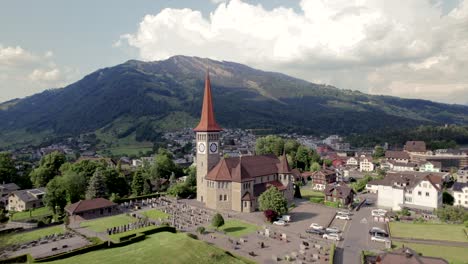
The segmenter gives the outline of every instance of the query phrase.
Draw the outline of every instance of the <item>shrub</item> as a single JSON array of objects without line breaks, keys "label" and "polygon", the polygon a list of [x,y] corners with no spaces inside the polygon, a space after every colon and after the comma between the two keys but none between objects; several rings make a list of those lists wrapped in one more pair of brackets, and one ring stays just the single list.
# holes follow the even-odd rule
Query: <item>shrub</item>
[{"label": "shrub", "polygon": [[265,218],[266,216],[267,221],[271,223],[272,222],[278,217],[278,213],[274,211],[269,209],[270,210],[265,210],[264,212]]},{"label": "shrub", "polygon": [[205,232],[205,227],[201,226],[197,228],[197,233],[201,234],[202,236]]},{"label": "shrub", "polygon": [[467,219],[464,223],[465,227],[468,228],[468,221]]},{"label": "shrub", "polygon": [[311,199],[310,197],[310,202],[315,203],[322,204],[324,200],[324,198],[318,197],[312,197]]},{"label": "shrub", "polygon": [[193,239],[194,239],[198,240],[198,236],[194,234],[190,233],[187,233],[187,236]]},{"label": "shrub", "polygon": [[221,214],[217,213],[213,216],[212,221],[212,223],[211,221],[212,226],[216,227],[217,229],[223,225],[224,225],[224,219]]}]

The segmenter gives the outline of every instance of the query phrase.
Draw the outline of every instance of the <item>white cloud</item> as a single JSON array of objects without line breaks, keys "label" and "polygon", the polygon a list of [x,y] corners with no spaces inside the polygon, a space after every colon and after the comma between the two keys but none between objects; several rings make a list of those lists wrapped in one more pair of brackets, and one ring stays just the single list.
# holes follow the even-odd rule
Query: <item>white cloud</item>
[{"label": "white cloud", "polygon": [[[464,1],[447,15],[443,14],[439,3],[434,4],[427,0],[399,1],[375,0],[302,0],[300,4],[301,12],[296,12],[292,9],[283,7],[267,10],[260,5],[254,5],[237,0],[232,0],[226,3],[220,3],[208,18],[203,17],[200,11],[188,9],[165,9],[154,15],[145,15],[136,33],[123,35],[114,46],[120,46],[123,41],[138,49],[142,60],[158,60],[181,54],[235,61],[270,70],[277,70],[309,80],[323,80],[338,87],[356,89],[372,92],[464,103],[468,101],[468,78],[465,73],[468,63],[468,0]],[[445,85],[444,94],[459,94],[460,89],[467,92],[464,98],[437,95],[431,92],[434,83]],[[400,92],[415,86],[420,87],[411,94]]]},{"label": "white cloud", "polygon": [[214,3],[212,4],[217,4],[222,3],[228,1],[226,0],[210,0],[210,2]]},{"label": "white cloud", "polygon": [[40,55],[27,50],[19,46],[5,46],[0,45],[0,102],[6,101],[13,98],[28,96],[49,88],[55,88],[64,86],[70,83],[78,77],[77,71],[64,67],[60,67],[52,60],[53,56],[53,51],[47,51]]}]

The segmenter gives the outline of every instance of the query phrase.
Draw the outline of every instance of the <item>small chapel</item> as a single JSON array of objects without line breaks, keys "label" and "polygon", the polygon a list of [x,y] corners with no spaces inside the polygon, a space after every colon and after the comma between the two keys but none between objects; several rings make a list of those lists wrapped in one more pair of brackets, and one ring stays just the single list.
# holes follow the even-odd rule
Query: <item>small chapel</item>
[{"label": "small chapel", "polygon": [[277,157],[274,155],[261,155],[226,158],[221,158],[219,149],[220,135],[222,129],[216,122],[213,109],[211,88],[209,72],[207,71],[205,79],[205,85],[203,103],[200,122],[194,129],[196,133],[196,154],[197,200],[205,204],[206,207],[219,210],[231,210],[239,212],[252,212],[258,209],[258,197],[266,190],[271,187],[276,188],[283,193],[288,202],[292,202],[294,193],[293,184],[293,177],[286,156]]}]

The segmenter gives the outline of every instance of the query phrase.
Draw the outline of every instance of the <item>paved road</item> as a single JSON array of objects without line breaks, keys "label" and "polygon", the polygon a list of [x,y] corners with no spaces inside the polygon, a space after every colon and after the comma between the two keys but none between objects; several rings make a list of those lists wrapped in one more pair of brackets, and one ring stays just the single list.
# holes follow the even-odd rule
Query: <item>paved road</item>
[{"label": "paved road", "polygon": [[343,237],[344,239],[337,244],[337,249],[335,255],[335,263],[357,264],[361,262],[360,255],[362,250],[378,251],[384,249],[384,244],[370,241],[370,236],[367,234],[370,228],[375,226],[386,229],[383,223],[374,223],[371,216],[371,210],[375,207],[364,206],[358,211],[354,211],[350,221],[336,220],[331,225],[341,227],[343,231]]}]

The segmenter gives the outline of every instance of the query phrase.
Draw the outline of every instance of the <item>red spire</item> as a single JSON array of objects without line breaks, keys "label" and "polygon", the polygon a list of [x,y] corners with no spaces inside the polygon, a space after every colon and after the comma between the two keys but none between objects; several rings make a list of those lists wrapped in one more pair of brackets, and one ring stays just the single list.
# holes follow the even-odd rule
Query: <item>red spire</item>
[{"label": "red spire", "polygon": [[200,122],[194,131],[199,132],[213,132],[222,131],[222,128],[216,123],[213,108],[212,102],[211,87],[209,75],[209,71],[206,72],[205,87],[204,96]]}]

